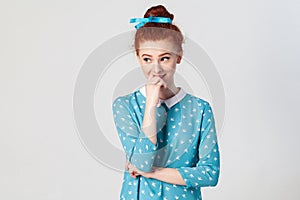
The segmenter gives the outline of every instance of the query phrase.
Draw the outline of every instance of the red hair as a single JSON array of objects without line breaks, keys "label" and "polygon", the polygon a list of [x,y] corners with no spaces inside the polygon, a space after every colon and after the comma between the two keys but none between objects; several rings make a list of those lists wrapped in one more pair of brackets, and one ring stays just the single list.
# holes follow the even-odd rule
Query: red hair
[{"label": "red hair", "polygon": [[[156,41],[161,40],[168,39],[175,44],[177,53],[180,54],[182,51],[182,45],[184,37],[183,36],[180,30],[176,25],[169,23],[161,23],[149,22],[137,30],[135,35],[134,46],[136,50],[136,54],[138,55],[138,51],[140,42],[147,41],[147,40]],[[168,10],[162,5],[158,5],[152,7],[148,9],[144,15],[144,19],[150,16],[151,15],[154,17],[166,17],[171,19],[172,20],[174,19],[174,15],[168,12]]]}]

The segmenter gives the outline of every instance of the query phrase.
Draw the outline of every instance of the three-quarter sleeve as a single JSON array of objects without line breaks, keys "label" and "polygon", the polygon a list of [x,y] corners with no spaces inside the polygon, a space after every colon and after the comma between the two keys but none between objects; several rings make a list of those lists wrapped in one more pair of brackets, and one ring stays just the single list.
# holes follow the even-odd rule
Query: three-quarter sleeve
[{"label": "three-quarter sleeve", "polygon": [[207,103],[202,115],[202,121],[200,127],[200,141],[198,149],[198,155],[199,159],[195,167],[181,167],[177,169],[184,180],[187,188],[194,187],[202,187],[213,186],[217,185],[219,177],[220,165],[220,158],[218,144],[217,135],[215,126],[215,122],[213,112],[208,102]]},{"label": "three-quarter sleeve", "polygon": [[158,144],[153,144],[138,125],[136,117],[134,113],[133,106],[129,105],[130,100],[124,97],[119,97],[114,100],[112,108],[113,112],[114,121],[118,134],[120,140],[122,144],[124,150],[126,154],[126,159],[139,170],[143,172],[148,172],[152,171],[152,168],[155,157]]}]

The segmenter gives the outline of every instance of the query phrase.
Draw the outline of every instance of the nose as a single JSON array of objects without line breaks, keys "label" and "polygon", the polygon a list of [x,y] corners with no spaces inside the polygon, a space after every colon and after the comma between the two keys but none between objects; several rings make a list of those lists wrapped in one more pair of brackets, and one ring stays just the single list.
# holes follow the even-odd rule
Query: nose
[{"label": "nose", "polygon": [[160,64],[159,63],[155,63],[153,69],[154,73],[159,74],[161,73],[162,69]]}]

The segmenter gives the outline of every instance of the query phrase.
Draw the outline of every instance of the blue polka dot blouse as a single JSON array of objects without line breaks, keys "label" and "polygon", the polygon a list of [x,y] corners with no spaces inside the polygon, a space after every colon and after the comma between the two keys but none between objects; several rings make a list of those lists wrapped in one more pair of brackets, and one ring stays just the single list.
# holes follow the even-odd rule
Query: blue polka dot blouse
[{"label": "blue polka dot blouse", "polygon": [[192,95],[188,93],[181,87],[178,93],[169,99],[163,100],[159,99],[159,102],[156,108],[157,122],[157,142],[155,146],[145,135],[141,129],[146,101],[145,85],[143,87],[129,94],[116,98],[113,102],[112,109],[117,132],[128,161],[141,171],[146,172],[150,172],[153,167],[157,167],[176,168],[179,172],[186,184],[187,185],[178,185],[172,184],[155,179],[139,176],[136,178],[132,178],[128,171],[124,170],[123,182],[119,199],[126,200],[174,200],[178,199],[197,200],[201,200],[201,187],[216,186],[219,178],[220,164],[220,159],[217,136],[212,108],[208,102],[198,97]]}]

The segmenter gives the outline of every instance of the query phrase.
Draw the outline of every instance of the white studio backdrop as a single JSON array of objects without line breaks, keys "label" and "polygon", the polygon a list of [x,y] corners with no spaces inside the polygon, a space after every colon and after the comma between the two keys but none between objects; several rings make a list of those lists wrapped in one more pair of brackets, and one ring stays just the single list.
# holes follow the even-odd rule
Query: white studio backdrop
[{"label": "white studio backdrop", "polygon": [[[82,65],[90,53],[105,41],[116,35],[134,28],[134,24],[128,23],[131,17],[141,17],[147,9],[153,5],[162,4],[175,16],[174,21],[188,37],[197,42],[206,52],[214,62],[224,84],[226,99],[226,111],[223,129],[219,136],[219,142],[221,157],[221,174],[217,187],[202,189],[204,200],[228,199],[235,200],[269,199],[276,200],[286,199],[295,200],[300,199],[300,192],[297,188],[300,184],[299,129],[300,73],[300,38],[300,5],[299,1],[255,0],[203,1],[147,1],[143,0],[125,1],[46,1],[0,1],[1,40],[0,51],[1,124],[0,129],[0,199],[19,200],[75,200],[118,199],[123,175],[103,165],[91,156],[82,144],[76,132],[73,113],[72,101],[74,86],[78,74]],[[117,142],[114,135],[109,140]]]}]

